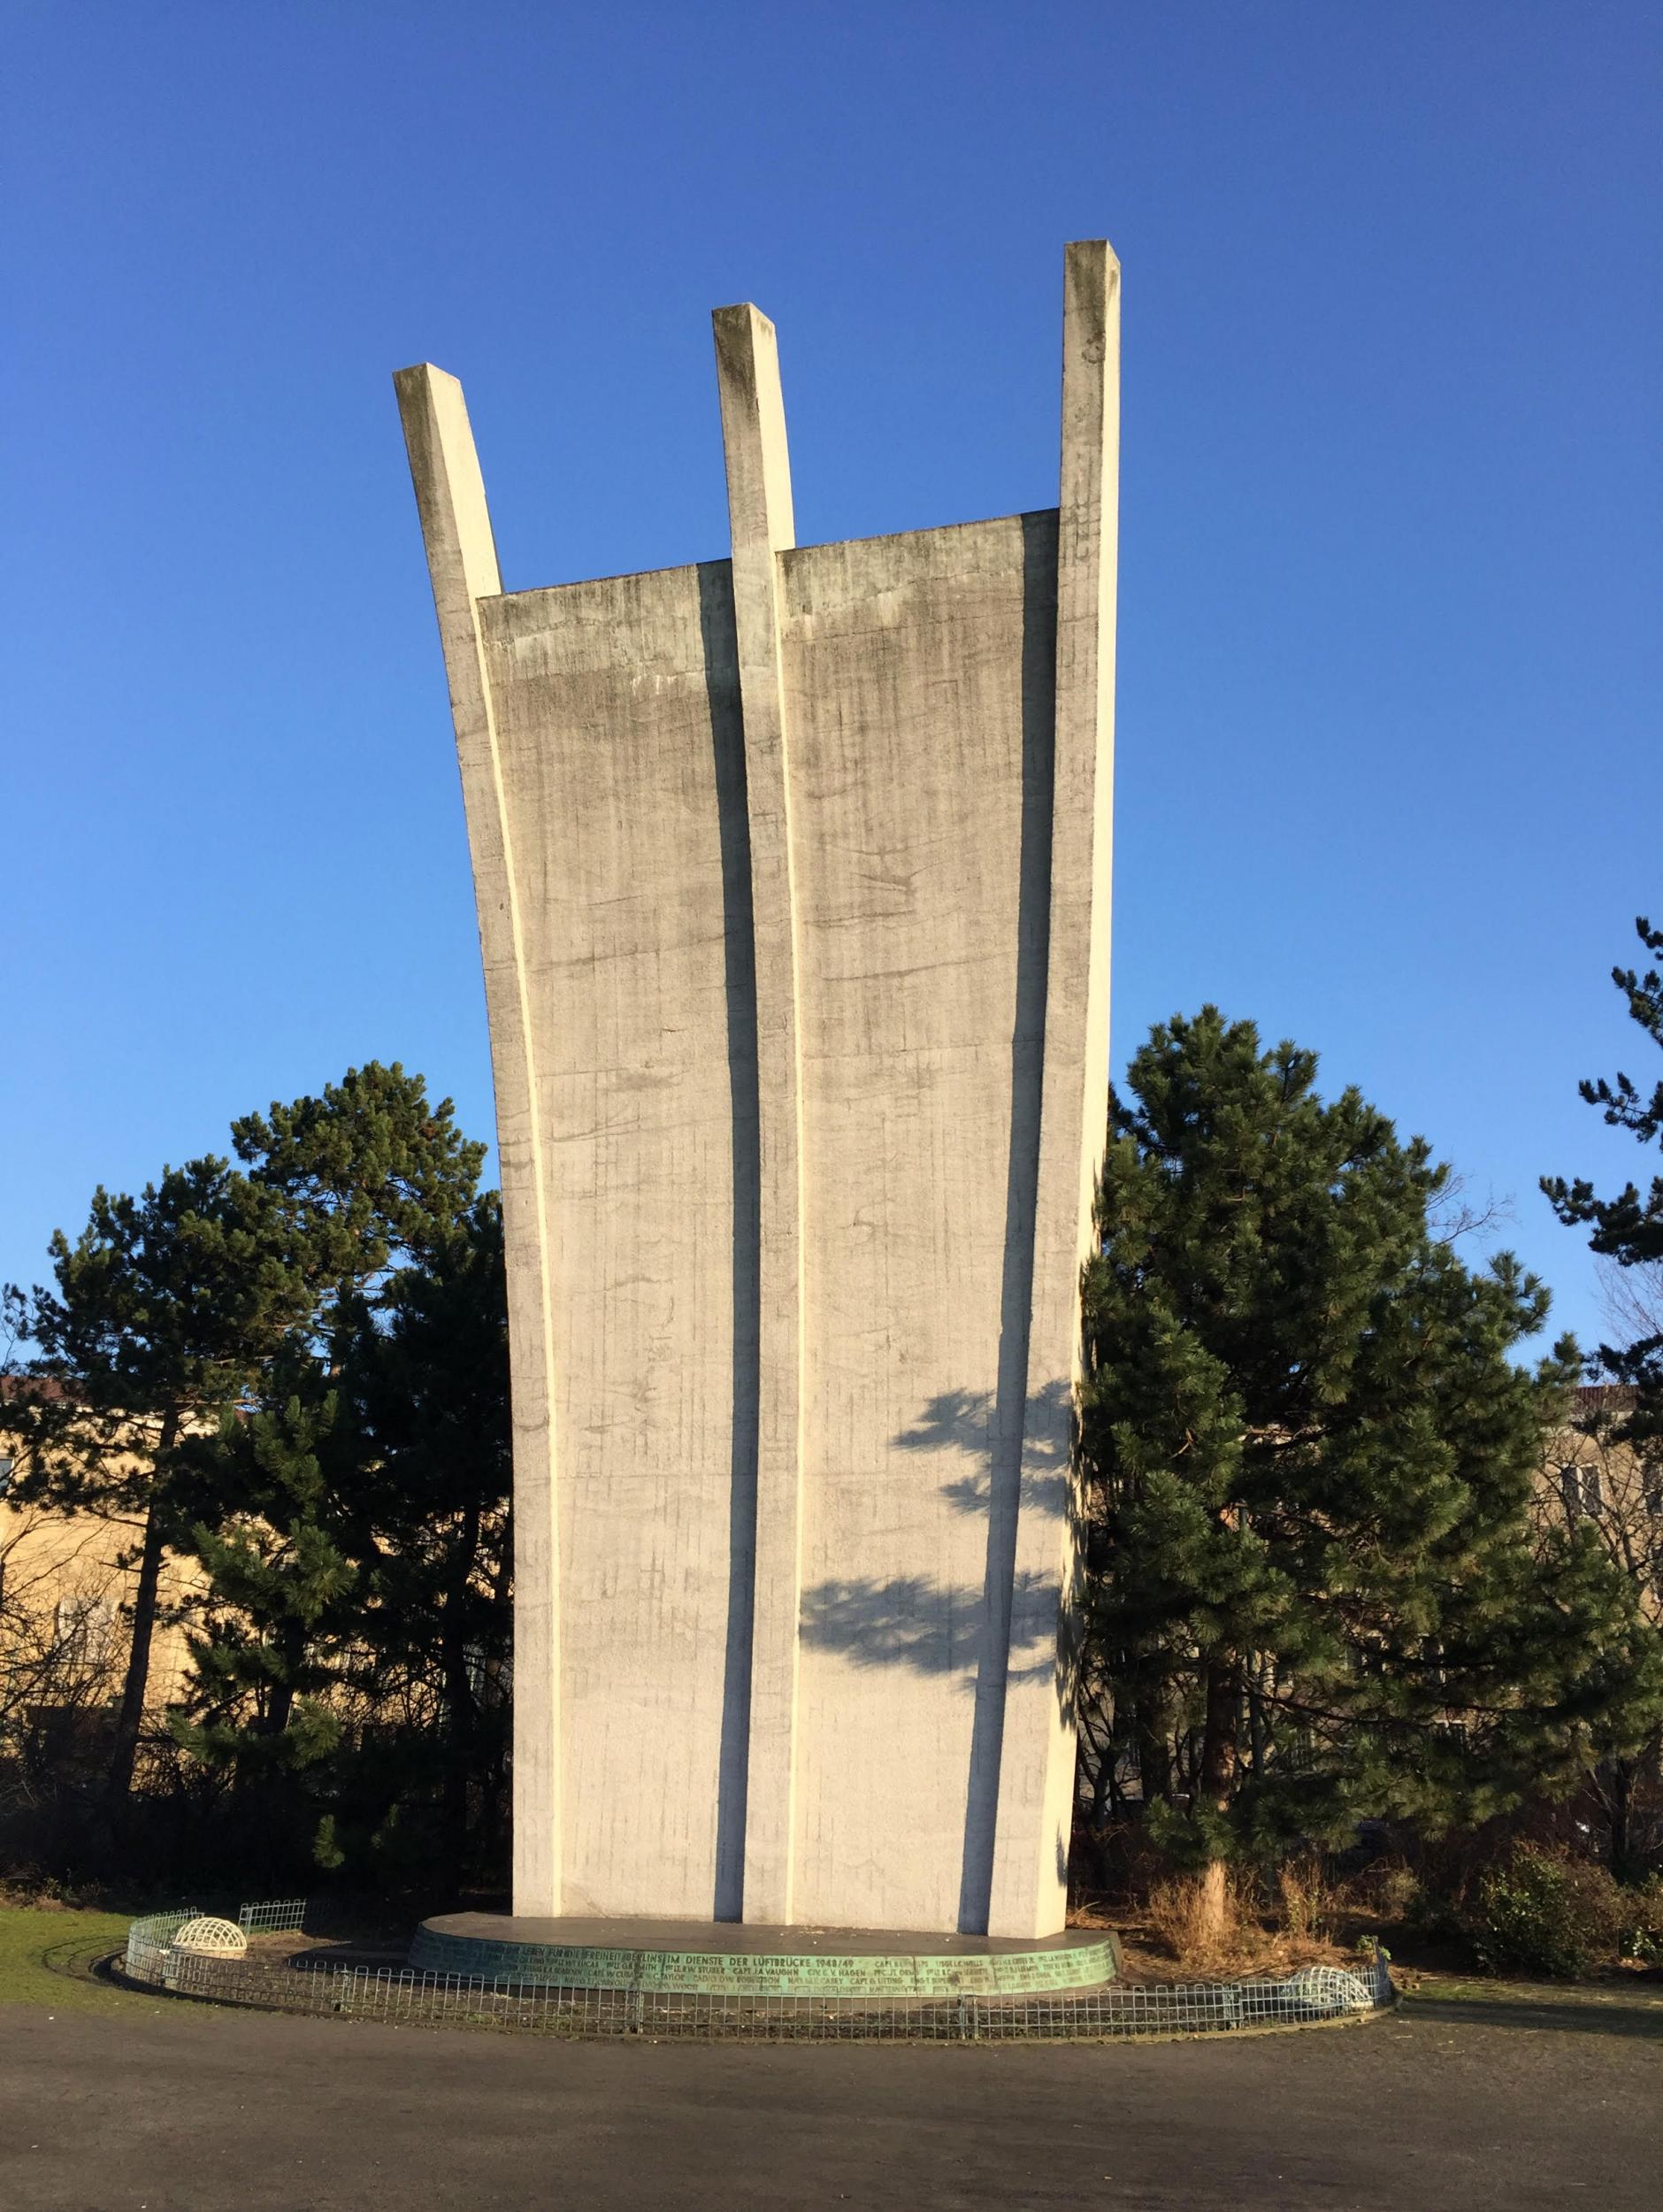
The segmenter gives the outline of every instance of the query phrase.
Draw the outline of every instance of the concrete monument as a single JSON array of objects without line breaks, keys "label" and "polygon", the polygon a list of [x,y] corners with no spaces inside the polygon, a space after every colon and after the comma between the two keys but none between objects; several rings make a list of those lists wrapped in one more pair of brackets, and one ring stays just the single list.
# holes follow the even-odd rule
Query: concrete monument
[{"label": "concrete monument", "polygon": [[1107,1079],[1119,266],[1103,242],[1066,250],[1060,503],[1054,509],[865,541],[797,546],[773,326],[748,304],[714,316],[732,559],[533,590],[504,591],[460,386],[426,365],[396,378],[449,679],[483,944],[508,1245],[515,1451],[515,1914],[1048,1938],[1062,1927],[1074,1760],[1068,1658],[1072,1576],[1071,1406]]}]

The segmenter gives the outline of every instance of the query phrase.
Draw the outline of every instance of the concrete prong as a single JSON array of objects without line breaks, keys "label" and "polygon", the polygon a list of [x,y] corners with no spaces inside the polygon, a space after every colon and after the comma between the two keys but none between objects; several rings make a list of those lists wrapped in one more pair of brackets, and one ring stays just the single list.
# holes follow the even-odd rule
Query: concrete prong
[{"label": "concrete prong", "polygon": [[517,1912],[558,1913],[563,1894],[558,1524],[556,1486],[553,1317],[541,1123],[520,891],[477,603],[502,593],[500,570],[479,465],[461,386],[455,377],[425,362],[395,373],[446,664],[469,834],[491,1036],[506,1250],[514,1447],[515,1630],[513,1897]]},{"label": "concrete prong", "polygon": [[[1065,248],[1050,926],[1023,1472],[1031,1486],[1047,1464],[1066,1463],[1073,1493],[1074,1410],[1080,1376],[1081,1271],[1092,1249],[1092,1202],[1105,1142],[1108,1041],[1108,985],[1119,397],[1120,265],[1107,241],[1082,241]],[[1011,1652],[1054,1632],[1058,1656],[1054,1680],[1014,1665],[1008,1667],[989,1934],[1023,1936],[1062,1925],[1076,1752],[1069,1663],[1077,1598],[1077,1513],[1056,1518],[1018,1506],[1012,1584]]]},{"label": "concrete prong", "polygon": [[723,424],[732,538],[733,593],[744,739],[755,941],[760,1156],[760,1314],[756,1502],[743,1913],[745,1920],[786,1923],[793,1918],[802,1528],[803,1201],[798,926],[793,856],[790,757],[781,653],[779,554],[795,542],[787,444],[774,326],[753,304],[717,309],[713,320]]}]

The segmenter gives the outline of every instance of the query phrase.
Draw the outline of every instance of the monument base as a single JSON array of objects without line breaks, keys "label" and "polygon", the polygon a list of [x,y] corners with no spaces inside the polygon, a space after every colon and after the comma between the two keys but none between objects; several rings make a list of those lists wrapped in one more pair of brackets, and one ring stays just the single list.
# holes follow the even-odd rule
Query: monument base
[{"label": "monument base", "polygon": [[1117,1978],[1120,1946],[1109,1931],[1081,1929],[1036,1940],[896,1932],[623,1918],[535,1918],[457,1912],[422,1922],[410,1947],[409,1966],[418,1972],[579,1989],[673,1995],[914,1999],[927,2002],[964,1995],[1019,1998],[1090,1992]]}]

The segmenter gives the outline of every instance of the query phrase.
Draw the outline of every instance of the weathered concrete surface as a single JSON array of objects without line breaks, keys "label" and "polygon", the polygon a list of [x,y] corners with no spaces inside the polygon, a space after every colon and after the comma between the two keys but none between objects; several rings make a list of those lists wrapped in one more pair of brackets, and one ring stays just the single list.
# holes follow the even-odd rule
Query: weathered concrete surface
[{"label": "weathered concrete surface", "polygon": [[755,1437],[755,1034],[749,986],[750,929],[739,808],[744,783],[727,568],[713,564],[483,601],[480,616],[497,724],[503,803],[510,821],[526,825],[518,888],[532,926],[524,976],[547,1133],[541,1170],[554,1308],[561,1736],[554,1744],[517,1732],[516,1756],[549,1759],[559,1775],[564,1907],[586,1913],[738,1914],[742,1833],[730,1815],[743,1774],[742,1719],[750,1579],[747,1498],[754,1494]]},{"label": "weathered concrete surface", "polygon": [[[1055,610],[1055,516],[1049,513],[788,554],[785,662],[799,820],[800,930],[806,1177],[804,1529],[796,1909],[832,1924],[987,1926],[1014,1526],[1024,1425],[1048,905]],[[1046,1614],[1015,1662],[1054,1678],[1058,1594],[1053,1576]],[[1066,1500],[1066,1464],[1054,1463],[1030,1488],[1026,1509],[1058,1525]],[[1066,1350],[1050,1387],[1067,1395]]]},{"label": "weathered concrete surface", "polygon": [[749,306],[717,314],[732,562],[502,595],[456,387],[426,368],[399,377],[450,680],[479,891],[508,1210],[517,1444],[516,1911],[666,1914],[1045,1935],[1061,1927],[1073,1756],[1067,1640],[1073,1571],[1069,1452],[1079,1297],[1105,1093],[1118,269],[1100,242],[1067,253],[1061,510],[851,544],[795,549],[773,328]]},{"label": "weathered concrete surface", "polygon": [[480,1912],[456,1912],[431,1916],[421,1924],[443,1935],[571,1947],[614,1947],[655,1952],[682,1951],[738,1955],[785,1955],[850,1956],[927,1955],[931,1957],[975,1959],[1056,1955],[1092,1949],[1115,1939],[1099,1928],[1076,1928],[1043,1939],[997,1939],[962,1933],[924,1934],[916,1931],[820,1927],[803,1924],[722,1924],[706,1918],[680,1920],[645,1916],[539,1918]]},{"label": "weathered concrete surface", "polygon": [[802,1547],[806,1242],[797,870],[802,840],[793,833],[796,776],[788,733],[782,646],[780,554],[795,541],[786,430],[774,326],[751,305],[719,310],[713,319],[728,487],[736,647],[740,672],[755,959],[758,1133],[758,1370],[747,1757],[745,1793],[744,1916],[785,1923],[796,1916],[800,1640]]},{"label": "weathered concrete surface", "polygon": [[515,1659],[513,1817],[516,1888],[540,1899],[562,1894],[562,1814],[558,1759],[562,1671],[557,1611],[560,1581],[555,1479],[554,1339],[556,1321],[542,1129],[543,1105],[527,992],[531,952],[516,833],[536,838],[535,825],[513,822],[506,801],[479,608],[502,587],[484,488],[459,383],[426,364],[395,377],[429,566],[451,700],[475,885],[493,1060],[505,1238],[514,1452]]}]

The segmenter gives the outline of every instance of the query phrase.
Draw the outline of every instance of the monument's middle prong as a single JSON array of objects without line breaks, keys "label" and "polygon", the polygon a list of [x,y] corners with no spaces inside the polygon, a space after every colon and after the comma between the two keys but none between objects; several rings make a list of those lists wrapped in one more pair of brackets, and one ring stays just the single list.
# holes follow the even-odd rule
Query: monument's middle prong
[{"label": "monument's middle prong", "polygon": [[1061,495],[1056,509],[868,541],[796,547],[774,330],[750,305],[715,315],[732,558],[527,592],[503,593],[460,387],[425,365],[396,378],[449,678],[484,949],[508,1248],[516,1467],[515,1912],[1048,1937],[1063,1925],[1074,1756],[1067,1632],[1074,1573],[1072,1405],[1106,1090],[1119,268],[1105,243],[1066,249]]}]

